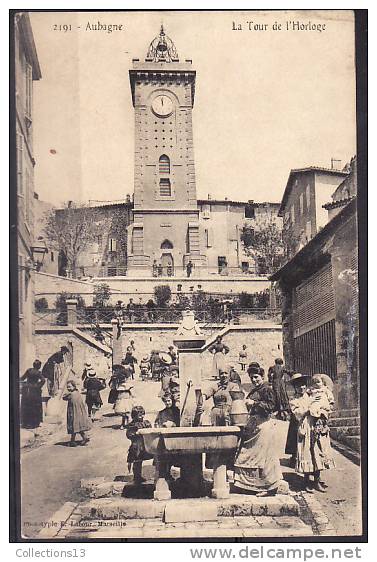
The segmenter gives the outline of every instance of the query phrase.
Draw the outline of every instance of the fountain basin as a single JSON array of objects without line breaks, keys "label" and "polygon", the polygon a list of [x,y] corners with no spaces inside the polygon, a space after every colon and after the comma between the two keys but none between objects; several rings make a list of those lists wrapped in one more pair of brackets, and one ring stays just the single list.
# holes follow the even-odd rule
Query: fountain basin
[{"label": "fountain basin", "polygon": [[239,426],[227,426],[219,427],[204,426],[202,427],[183,427],[161,428],[142,429],[138,431],[138,434],[143,436],[144,444],[147,452],[153,455],[174,454],[194,454],[207,453],[219,451],[230,451],[236,449],[240,432]]}]

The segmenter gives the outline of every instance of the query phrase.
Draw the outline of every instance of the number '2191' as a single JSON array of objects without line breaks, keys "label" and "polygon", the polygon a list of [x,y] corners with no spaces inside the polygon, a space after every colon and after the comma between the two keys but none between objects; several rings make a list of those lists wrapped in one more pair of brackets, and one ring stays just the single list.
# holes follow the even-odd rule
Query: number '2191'
[{"label": "number '2191'", "polygon": [[55,24],[53,28],[54,31],[61,31],[65,32],[73,30],[71,24]]}]

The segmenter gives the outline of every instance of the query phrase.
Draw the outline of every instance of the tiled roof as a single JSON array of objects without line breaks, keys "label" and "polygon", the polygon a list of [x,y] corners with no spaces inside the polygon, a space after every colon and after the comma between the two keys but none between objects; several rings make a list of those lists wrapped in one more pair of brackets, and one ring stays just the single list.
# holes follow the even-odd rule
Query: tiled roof
[{"label": "tiled roof", "polygon": [[351,200],[355,199],[356,196],[350,196],[336,201],[334,201],[327,203],[324,205],[322,207],[327,210],[339,207],[349,203]]}]

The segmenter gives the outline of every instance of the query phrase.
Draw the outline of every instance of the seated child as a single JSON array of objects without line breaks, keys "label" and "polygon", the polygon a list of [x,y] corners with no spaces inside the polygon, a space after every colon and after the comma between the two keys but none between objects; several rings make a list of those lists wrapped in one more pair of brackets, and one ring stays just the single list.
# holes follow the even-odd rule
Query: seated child
[{"label": "seated child", "polygon": [[134,484],[139,485],[146,480],[142,476],[142,464],[143,460],[154,458],[146,452],[142,436],[138,435],[138,429],[151,428],[151,424],[148,420],[144,420],[145,412],[144,408],[141,406],[133,406],[131,413],[131,421],[127,426],[126,436],[131,442],[128,452],[127,460],[128,466],[128,470],[130,470],[132,464],[134,479]]},{"label": "seated child", "polygon": [[334,403],[334,396],[329,387],[325,385],[321,375],[313,375],[310,388],[308,390],[308,394],[311,399],[311,404],[309,410],[311,415],[318,418],[322,416],[327,420],[331,411],[332,411]]},{"label": "seated child", "polygon": [[177,406],[173,405],[172,397],[168,392],[161,397],[166,407],[163,410],[159,411],[154,424],[155,427],[175,427],[180,425],[180,412]]},{"label": "seated child", "polygon": [[129,380],[131,376],[131,370],[129,367],[125,368],[126,376],[125,380],[119,383],[116,388],[117,392],[117,396],[114,409],[116,414],[121,415],[122,419],[120,429],[126,429],[126,425],[130,422],[131,413],[134,403],[135,396],[133,391],[134,383]]}]

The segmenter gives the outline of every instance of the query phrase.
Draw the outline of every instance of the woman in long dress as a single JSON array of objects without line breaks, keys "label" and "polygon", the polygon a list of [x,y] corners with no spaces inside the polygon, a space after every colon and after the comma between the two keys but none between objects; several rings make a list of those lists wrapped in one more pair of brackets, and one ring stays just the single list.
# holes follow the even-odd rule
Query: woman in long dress
[{"label": "woman in long dress", "polygon": [[33,429],[39,427],[43,420],[42,399],[42,388],[45,383],[45,379],[42,375],[40,370],[41,366],[41,362],[37,359],[33,364],[33,368],[29,368],[19,380],[22,384],[21,391],[21,423],[23,428]]},{"label": "woman in long dress", "polygon": [[276,408],[274,391],[263,379],[260,369],[254,363],[252,368],[249,367],[248,371],[253,387],[246,399],[246,403],[249,411],[249,419],[239,446],[234,463],[234,483],[236,487],[248,491],[255,492],[259,495],[273,494],[277,492],[288,493],[288,485],[283,479],[279,457],[280,444],[279,439],[280,433],[277,427],[277,420],[271,417]]},{"label": "woman in long dress", "polygon": [[214,344],[209,347],[208,351],[213,354],[213,375],[217,378],[220,374],[221,371],[227,371],[227,363],[225,357],[225,355],[229,353],[229,347],[222,343],[222,336],[217,336]]},{"label": "woman in long dress", "polygon": [[279,418],[283,420],[289,420],[290,416],[290,412],[289,399],[285,385],[284,374],[285,376],[285,371],[283,365],[283,360],[280,358],[276,358],[274,366],[269,367],[268,374],[268,379],[272,387],[275,392],[276,402],[276,409],[277,409]]},{"label": "woman in long dress", "polygon": [[[329,406],[323,406],[322,402],[324,402],[323,394],[315,387],[313,389],[307,388],[307,379],[303,376],[299,390],[300,396],[291,401],[291,409],[299,424],[298,428],[297,449],[296,471],[304,475],[304,487],[307,492],[313,493],[313,488],[320,492],[326,492],[326,485],[321,479],[321,471],[327,469],[332,469],[335,465],[332,454],[329,429],[327,421]],[[311,380],[315,380],[322,375],[314,375]],[[311,482],[311,477],[313,477],[314,482]]]}]

